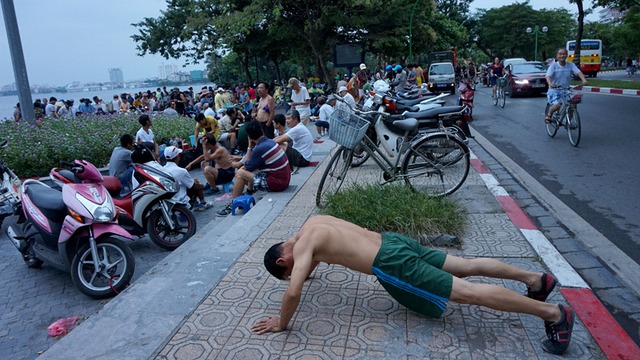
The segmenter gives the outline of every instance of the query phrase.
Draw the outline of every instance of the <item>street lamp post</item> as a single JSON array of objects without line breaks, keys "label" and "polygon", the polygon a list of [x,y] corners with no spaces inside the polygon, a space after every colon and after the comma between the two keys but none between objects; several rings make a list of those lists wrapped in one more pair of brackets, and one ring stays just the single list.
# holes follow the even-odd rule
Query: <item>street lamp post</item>
[{"label": "street lamp post", "polygon": [[537,61],[537,56],[538,34],[542,35],[542,34],[547,32],[549,27],[543,26],[541,30],[538,25],[535,25],[534,29],[533,30],[530,26],[526,28],[526,32],[529,34],[533,33],[535,36],[535,44],[534,61]]}]

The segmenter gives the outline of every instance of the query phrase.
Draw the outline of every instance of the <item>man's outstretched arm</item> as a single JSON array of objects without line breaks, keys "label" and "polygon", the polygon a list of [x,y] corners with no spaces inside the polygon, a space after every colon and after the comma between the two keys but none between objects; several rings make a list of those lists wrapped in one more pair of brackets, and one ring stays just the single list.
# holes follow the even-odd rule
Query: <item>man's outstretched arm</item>
[{"label": "man's outstretched arm", "polygon": [[313,254],[312,249],[304,244],[300,244],[295,247],[293,256],[295,260],[293,269],[291,275],[289,285],[283,297],[281,305],[280,316],[271,316],[257,321],[252,327],[252,331],[261,334],[268,332],[279,332],[285,330],[289,322],[293,316],[300,300],[304,281],[317,264],[312,258]]}]

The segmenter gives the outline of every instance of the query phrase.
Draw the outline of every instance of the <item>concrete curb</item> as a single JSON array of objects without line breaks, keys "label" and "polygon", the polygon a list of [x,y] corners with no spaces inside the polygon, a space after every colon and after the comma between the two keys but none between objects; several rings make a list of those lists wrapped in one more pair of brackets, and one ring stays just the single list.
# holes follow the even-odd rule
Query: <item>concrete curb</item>
[{"label": "concrete curb", "polygon": [[573,268],[546,237],[533,223],[519,206],[499,184],[497,180],[477,157],[472,154],[472,165],[506,213],[509,218],[536,251],[562,286],[560,290],[600,347],[609,359],[620,358],[640,358],[640,349],[599,300],[583,279]]},{"label": "concrete curb", "polygon": [[587,86],[583,86],[582,91],[586,92],[601,93],[605,94],[628,95],[640,96],[640,90],[630,89],[605,88]]}]

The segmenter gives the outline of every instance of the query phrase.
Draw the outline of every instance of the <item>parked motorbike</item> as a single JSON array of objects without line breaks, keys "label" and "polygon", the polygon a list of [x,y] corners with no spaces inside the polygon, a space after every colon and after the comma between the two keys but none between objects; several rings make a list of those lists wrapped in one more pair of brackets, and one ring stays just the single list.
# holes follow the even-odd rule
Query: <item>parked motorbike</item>
[{"label": "parked motorbike", "polygon": [[72,163],[65,163],[79,182],[64,184],[61,190],[55,189],[40,181],[31,179],[25,181],[20,188],[21,204],[16,208],[17,222],[6,229],[8,237],[20,252],[26,265],[31,268],[40,268],[44,262],[62,271],[70,272],[73,283],[83,294],[99,299],[114,296],[128,285],[133,275],[135,267],[135,259],[132,251],[122,239],[131,239],[131,235],[115,222],[116,213],[113,201],[103,184],[103,178],[95,166],[85,160],[76,160]]},{"label": "parked motorbike", "polygon": [[[132,163],[134,183],[133,191],[127,194],[121,195],[121,184],[117,178],[110,176],[105,176],[104,184],[113,198],[118,215],[118,224],[135,236],[143,236],[147,234],[156,245],[167,250],[175,250],[196,233],[196,220],[191,210],[185,205],[176,202],[171,198],[178,192],[178,184],[171,175],[163,170],[161,166],[148,162],[143,164]],[[78,180],[73,173],[65,169],[55,168],[49,173],[52,180],[60,184],[77,183]]]},{"label": "parked motorbike", "polygon": [[462,106],[466,105],[468,107],[469,115],[472,115],[475,90],[470,81],[466,80],[461,82],[458,88],[460,95],[457,99],[457,105]]},{"label": "parked motorbike", "polygon": [[[20,204],[19,189],[21,185],[21,181],[7,165],[1,157],[0,160],[0,226],[5,218],[14,214],[17,206]],[[5,141],[0,144],[0,149],[4,149],[7,145],[7,141]]]}]

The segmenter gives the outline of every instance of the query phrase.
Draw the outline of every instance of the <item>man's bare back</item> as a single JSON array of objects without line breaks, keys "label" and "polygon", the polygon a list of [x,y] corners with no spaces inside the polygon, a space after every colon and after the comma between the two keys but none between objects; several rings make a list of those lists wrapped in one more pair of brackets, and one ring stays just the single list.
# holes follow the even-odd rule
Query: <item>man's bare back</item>
[{"label": "man's bare back", "polygon": [[363,273],[372,274],[372,264],[381,246],[381,237],[379,233],[373,232],[346,221],[329,216],[316,216],[307,221],[297,234],[287,242],[294,242],[294,261],[297,253],[311,251],[313,260],[317,262],[325,262],[331,264],[338,264]]}]

